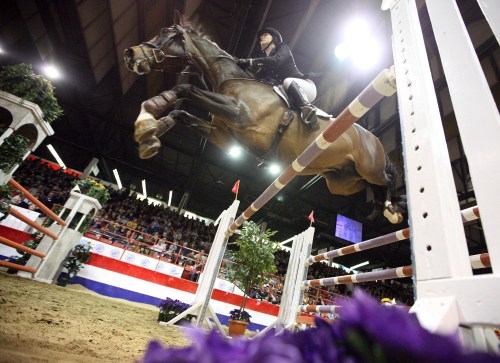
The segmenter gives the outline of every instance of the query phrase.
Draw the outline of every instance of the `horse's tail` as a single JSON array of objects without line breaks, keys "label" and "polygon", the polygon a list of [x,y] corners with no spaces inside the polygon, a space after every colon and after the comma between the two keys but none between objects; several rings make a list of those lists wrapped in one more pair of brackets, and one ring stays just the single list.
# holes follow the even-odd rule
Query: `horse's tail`
[{"label": "horse's tail", "polygon": [[396,192],[396,184],[399,173],[386,153],[386,166],[385,171],[389,179],[389,184],[387,186],[394,197],[393,205],[397,211],[402,213],[406,212],[407,208],[407,200],[406,195],[402,194],[394,196],[394,193]]}]

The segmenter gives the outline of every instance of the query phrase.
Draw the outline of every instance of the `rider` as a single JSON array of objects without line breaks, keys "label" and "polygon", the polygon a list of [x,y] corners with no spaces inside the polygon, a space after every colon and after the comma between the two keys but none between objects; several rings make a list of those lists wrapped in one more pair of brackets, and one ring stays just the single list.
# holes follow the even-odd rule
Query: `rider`
[{"label": "rider", "polygon": [[267,27],[258,31],[257,35],[260,39],[261,57],[248,59],[239,59],[238,64],[242,66],[250,66],[257,69],[255,77],[260,80],[274,84],[282,84],[294,107],[300,110],[302,120],[313,130],[317,130],[319,126],[315,107],[310,102],[315,100],[317,94],[316,87],[313,81],[309,79],[305,79],[303,74],[298,70],[289,46],[283,42],[281,34],[275,29]]}]

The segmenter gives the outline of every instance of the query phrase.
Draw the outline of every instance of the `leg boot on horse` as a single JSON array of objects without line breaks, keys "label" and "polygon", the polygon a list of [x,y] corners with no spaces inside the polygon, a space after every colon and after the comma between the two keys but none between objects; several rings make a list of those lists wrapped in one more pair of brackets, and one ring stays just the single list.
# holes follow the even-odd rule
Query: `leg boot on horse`
[{"label": "leg boot on horse", "polygon": [[308,100],[306,95],[297,83],[293,80],[286,91],[291,101],[292,101],[293,107],[297,107],[300,111],[301,117],[303,121],[311,130],[315,131],[319,129],[319,124],[318,119],[316,113],[316,107],[311,104]]},{"label": "leg boot on horse", "polygon": [[142,103],[140,113],[134,125],[135,125],[134,138],[136,142],[142,142],[147,140],[155,134],[158,127],[159,126],[156,117],[173,104],[177,99],[177,95],[172,91],[166,91]]},{"label": "leg boot on horse", "polygon": [[161,136],[176,124],[175,120],[169,116],[165,116],[158,120],[157,121],[153,119],[155,124],[154,132],[150,136],[142,139],[144,140],[139,143],[139,157],[142,159],[148,159],[156,155],[161,145],[159,138]]}]

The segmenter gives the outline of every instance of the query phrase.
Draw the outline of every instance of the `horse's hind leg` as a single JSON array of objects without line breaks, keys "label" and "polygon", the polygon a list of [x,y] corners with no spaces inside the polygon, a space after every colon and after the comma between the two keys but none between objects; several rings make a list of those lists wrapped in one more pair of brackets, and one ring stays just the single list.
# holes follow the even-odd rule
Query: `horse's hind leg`
[{"label": "horse's hind leg", "polygon": [[386,188],[378,185],[370,184],[369,186],[373,194],[373,210],[371,214],[366,218],[371,221],[372,221],[379,216],[382,212],[384,208],[384,199],[386,195],[385,190]]},{"label": "horse's hind leg", "polygon": [[374,208],[372,213],[368,217],[369,220],[373,220],[383,211],[384,217],[394,224],[402,223],[403,217],[400,211],[392,205],[392,197],[397,173],[389,159],[387,159],[386,166],[383,171],[383,175],[382,180],[384,184],[380,186],[380,180],[377,184],[369,183],[374,196],[373,202]]},{"label": "horse's hind leg", "polygon": [[392,197],[393,191],[387,186],[383,186],[375,185],[371,184],[370,187],[372,191],[374,196],[373,203],[374,208],[371,214],[366,218],[369,220],[373,220],[377,217],[383,212],[384,217],[394,224],[402,223],[403,217],[400,211],[393,205],[392,201]]}]

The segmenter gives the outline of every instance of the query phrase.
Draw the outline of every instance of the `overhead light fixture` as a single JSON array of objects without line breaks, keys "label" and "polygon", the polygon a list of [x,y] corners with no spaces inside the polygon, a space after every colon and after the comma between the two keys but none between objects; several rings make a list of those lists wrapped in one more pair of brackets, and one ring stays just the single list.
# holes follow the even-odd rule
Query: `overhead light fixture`
[{"label": "overhead light fixture", "polygon": [[122,185],[120,177],[118,173],[117,169],[113,169],[113,173],[115,177],[117,184],[119,190],[121,190],[123,186]]},{"label": "overhead light fixture", "polygon": [[143,193],[142,193],[145,198],[147,198],[146,183],[146,182],[143,178],[142,183],[142,189]]},{"label": "overhead light fixture", "polygon": [[173,192],[171,189],[169,192],[169,194],[167,206],[170,207],[171,205],[172,198]]},{"label": "overhead light fixture", "polygon": [[340,60],[342,61],[349,57],[350,53],[350,50],[348,46],[344,43],[341,43],[337,45],[334,51],[335,56]]},{"label": "overhead light fixture", "polygon": [[56,160],[59,165],[64,169],[68,168],[66,166],[54,148],[51,144],[48,144],[47,147],[53,156]]},{"label": "overhead light fixture", "polygon": [[366,262],[363,262],[359,264],[353,266],[348,269],[352,270],[369,264],[369,261],[364,261]]},{"label": "overhead light fixture", "polygon": [[45,75],[49,78],[54,79],[58,79],[61,77],[61,73],[58,68],[52,65],[46,65],[43,67],[43,71]]},{"label": "overhead light fixture", "polygon": [[240,156],[242,151],[241,147],[237,146],[232,146],[228,153],[231,157],[236,158]]},{"label": "overhead light fixture", "polygon": [[367,19],[359,18],[360,17],[352,19],[346,25],[343,32],[343,41],[337,45],[334,51],[336,57],[341,61],[349,59],[353,65],[360,69],[367,70],[373,68],[379,63],[381,56],[381,49],[383,48],[376,37],[372,28]]},{"label": "overhead light fixture", "polygon": [[269,172],[274,175],[278,174],[281,170],[281,167],[277,164],[271,164],[269,168]]}]

